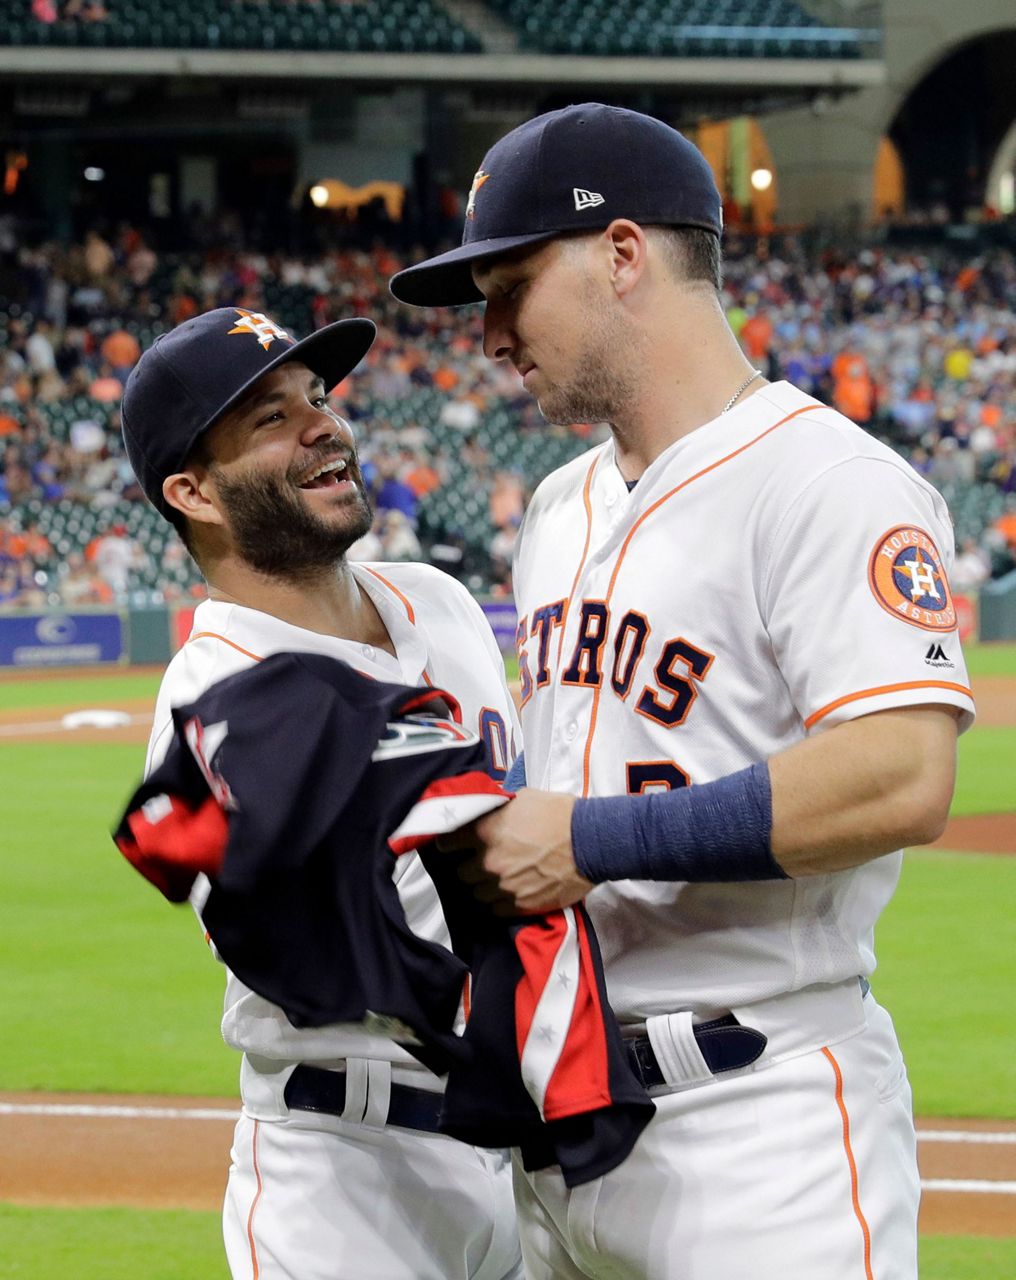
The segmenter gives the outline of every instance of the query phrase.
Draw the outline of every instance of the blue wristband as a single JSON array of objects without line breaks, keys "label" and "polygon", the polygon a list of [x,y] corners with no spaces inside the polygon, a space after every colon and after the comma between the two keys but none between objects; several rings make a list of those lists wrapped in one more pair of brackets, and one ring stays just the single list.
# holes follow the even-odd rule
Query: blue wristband
[{"label": "blue wristband", "polygon": [[701,882],[737,882],[788,878],[771,853],[772,802],[769,772],[766,764],[758,764],[707,784],[645,795],[581,799],[574,806],[571,824],[572,844],[576,865],[581,874],[594,883],[623,879]]}]

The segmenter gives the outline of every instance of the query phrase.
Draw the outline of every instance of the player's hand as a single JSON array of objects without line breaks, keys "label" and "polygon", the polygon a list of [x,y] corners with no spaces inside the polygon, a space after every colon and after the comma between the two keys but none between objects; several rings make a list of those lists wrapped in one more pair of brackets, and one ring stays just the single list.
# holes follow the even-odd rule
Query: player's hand
[{"label": "player's hand", "polygon": [[456,832],[439,839],[441,850],[476,849],[475,853],[462,861],[457,871],[462,880],[473,885],[477,899],[491,904],[497,914],[514,916],[534,914],[570,905],[585,896],[593,886],[576,868],[571,845],[571,817],[575,799],[571,796],[526,788],[508,804]]}]

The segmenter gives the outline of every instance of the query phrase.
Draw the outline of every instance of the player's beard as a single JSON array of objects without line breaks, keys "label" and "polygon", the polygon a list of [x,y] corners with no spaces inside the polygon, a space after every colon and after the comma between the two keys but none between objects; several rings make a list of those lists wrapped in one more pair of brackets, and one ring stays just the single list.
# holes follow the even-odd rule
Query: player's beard
[{"label": "player's beard", "polygon": [[639,339],[617,312],[609,307],[588,280],[574,309],[583,326],[583,345],[574,362],[575,374],[569,379],[549,386],[537,399],[540,411],[549,423],[564,425],[579,423],[614,423],[624,419],[625,409],[635,402],[642,360]]},{"label": "player's beard", "polygon": [[373,509],[360,479],[354,456],[350,458],[350,470],[355,470],[357,496],[344,502],[341,509],[342,519],[325,520],[306,508],[297,494],[295,481],[300,476],[256,474],[227,478],[219,470],[215,476],[217,490],[227,514],[238,554],[255,571],[272,578],[305,581],[334,568],[342,561],[349,548],[370,530],[373,517]]}]

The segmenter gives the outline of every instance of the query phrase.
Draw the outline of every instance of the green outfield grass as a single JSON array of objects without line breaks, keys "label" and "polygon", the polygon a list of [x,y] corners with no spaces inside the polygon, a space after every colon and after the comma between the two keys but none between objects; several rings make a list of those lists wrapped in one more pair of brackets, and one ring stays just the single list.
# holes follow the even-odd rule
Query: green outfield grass
[{"label": "green outfield grass", "polygon": [[124,671],[101,676],[57,677],[34,681],[0,676],[0,710],[72,706],[104,707],[120,699],[150,698],[154,704],[161,677],[161,671],[148,670],[138,672]]},{"label": "green outfield grass", "polygon": [[963,650],[970,676],[1000,675],[1016,676],[1016,644],[1001,642],[984,644],[964,644]]},{"label": "green outfield grass", "polygon": [[907,1059],[917,1114],[1016,1118],[1012,1084],[1016,1047],[1016,1026],[1011,1015],[1016,969],[1016,919],[1010,905],[1016,900],[1016,859],[927,850],[907,852],[900,886],[879,922],[876,935],[877,970],[871,982],[876,996],[891,1012]]},{"label": "green outfield grass", "polygon": [[30,1208],[0,1204],[0,1280],[126,1280],[177,1280],[199,1277],[203,1280],[229,1280],[221,1238],[221,1219],[217,1213],[182,1211],[144,1211],[124,1208],[108,1209],[68,1209]]},{"label": "green outfield grass", "polygon": [[[183,1277],[199,1277],[203,1280],[228,1280],[218,1214],[180,1211],[145,1211],[126,1209],[50,1209],[17,1207],[0,1203],[0,1280],[125,1280],[179,1280]],[[1016,1240],[977,1237],[928,1236],[920,1239],[921,1280],[996,1280],[1016,1274]]]},{"label": "green outfield grass", "polygon": [[1016,728],[981,726],[976,724],[959,739],[957,784],[951,811],[955,816],[982,813],[1016,813]]},{"label": "green outfield grass", "polygon": [[209,953],[190,907],[172,907],[125,862],[111,841],[109,829],[142,774],[143,748],[118,744],[91,746],[34,744],[0,746],[0,773],[5,783],[4,856],[0,865],[0,895],[6,920],[0,934],[0,970],[5,974],[4,1025],[17,1030],[0,1053],[0,1088],[235,1094],[238,1058],[223,1045],[218,1034],[223,985],[222,969]]}]

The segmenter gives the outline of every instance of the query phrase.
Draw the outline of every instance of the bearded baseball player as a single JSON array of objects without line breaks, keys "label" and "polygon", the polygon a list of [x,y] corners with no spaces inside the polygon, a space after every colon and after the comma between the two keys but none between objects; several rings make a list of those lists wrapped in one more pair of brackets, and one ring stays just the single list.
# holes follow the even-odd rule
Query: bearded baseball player
[{"label": "bearded baseball player", "polygon": [[[899,878],[902,846],[930,842],[943,830],[953,790],[957,731],[972,722],[972,704],[947,577],[954,542],[945,503],[905,462],[842,416],[785,382],[770,384],[747,362],[726,322],[719,292],[720,199],[705,158],[676,131],[642,114],[588,103],[537,117],[494,144],[475,177],[461,246],[393,278],[394,296],[419,306],[485,302],[484,352],[514,365],[550,423],[609,422],[611,439],[546,478],[532,498],[514,561],[528,791],[456,839],[480,845],[465,874],[504,911],[535,911],[585,898],[603,950],[608,995],[658,1109],[626,1163],[597,1182],[570,1192],[555,1169],[515,1174],[527,1276],[727,1280],[760,1275],[799,1280],[913,1280],[919,1191],[910,1089],[891,1020],[872,995],[873,929]],[[699,1049],[704,1025],[760,1032],[766,1045],[758,1059],[712,1064]]]},{"label": "bearded baseball player", "polygon": [[[145,772],[159,765],[173,736],[171,708],[189,704],[216,683],[279,652],[328,655],[381,682],[446,687],[462,706],[463,723],[486,741],[493,769],[502,777],[518,728],[500,654],[481,610],[455,580],[427,566],[350,564],[344,552],[371,527],[371,515],[350,427],[330,408],[326,393],[355,367],[374,340],[374,325],[366,320],[340,320],[300,342],[263,314],[223,307],[186,321],[146,351],[127,383],[121,414],[127,454],[149,500],[180,531],[206,578],[209,598],[197,607],[192,635],[169,665],[159,694]],[[489,1280],[522,1275],[508,1163],[504,1153],[479,1150],[438,1133],[435,1100],[444,1083],[395,1042],[356,1023],[298,1028],[272,1003],[245,986],[228,969],[222,1035],[241,1054],[242,1116],[237,1124],[224,1206],[224,1239],[234,1280]],[[432,882],[413,853],[394,864],[398,893],[412,931],[448,946],[447,930]],[[192,899],[199,915],[210,886],[201,876]],[[274,744],[264,742],[268,768]]]}]

